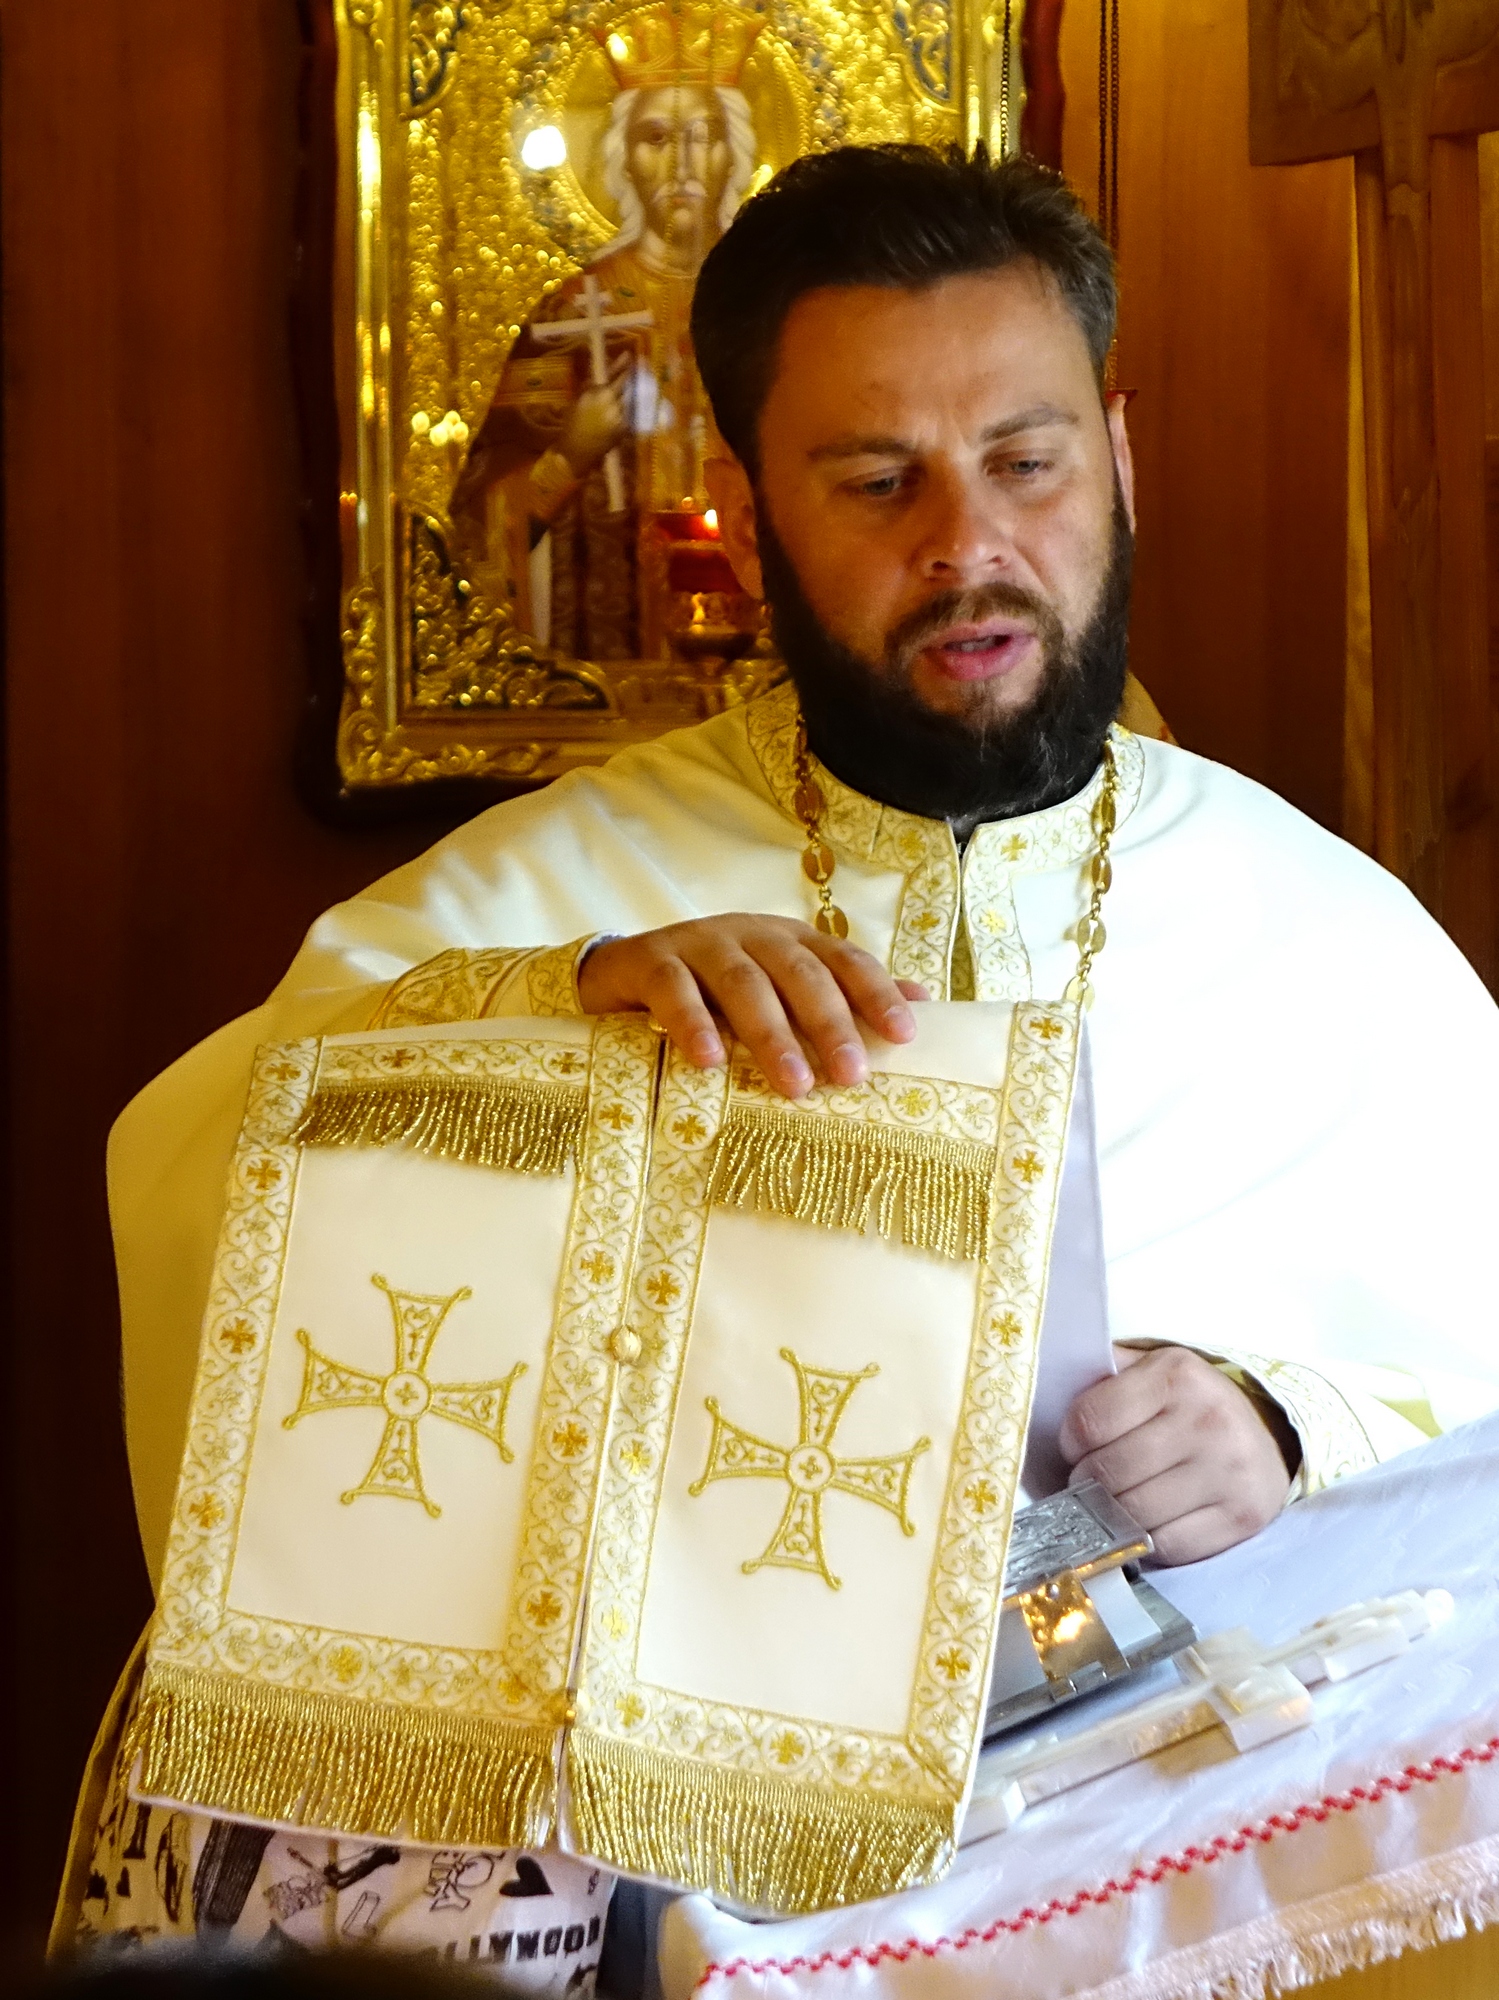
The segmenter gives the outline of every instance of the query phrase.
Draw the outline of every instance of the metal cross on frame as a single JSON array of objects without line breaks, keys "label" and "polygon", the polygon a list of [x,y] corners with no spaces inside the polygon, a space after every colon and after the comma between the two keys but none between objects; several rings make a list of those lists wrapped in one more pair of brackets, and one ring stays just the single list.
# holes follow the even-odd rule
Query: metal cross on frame
[{"label": "metal cross on frame", "polygon": [[779,1352],[796,1372],[800,1404],[799,1438],[792,1447],[780,1447],[724,1419],[715,1397],[704,1399],[715,1424],[705,1472],[688,1490],[696,1497],[714,1480],[746,1477],[783,1479],[789,1490],[781,1520],[763,1554],[742,1564],[746,1574],[768,1565],[813,1571],[836,1591],[842,1582],[829,1571],[824,1550],[821,1507],[825,1492],[835,1491],[873,1502],[896,1516],[907,1537],[916,1532],[906,1513],[907,1494],[915,1459],[931,1445],[925,1436],[904,1452],[885,1457],[838,1459],[830,1450],[836,1429],[858,1384],[880,1372],[876,1364],[854,1374],[805,1366],[788,1347]]},{"label": "metal cross on frame", "polygon": [[[606,332],[641,329],[654,325],[654,315],[649,311],[608,314],[603,311],[603,296],[596,277],[587,274],[583,284],[584,315],[574,319],[533,322],[530,332],[539,341],[558,340],[581,336],[587,340],[590,360],[590,384],[597,389],[608,385]],[[603,460],[609,511],[615,515],[624,511],[625,501],[622,470],[617,448],[611,448]]]},{"label": "metal cross on frame", "polygon": [[467,1286],[448,1296],[397,1292],[377,1273],[370,1281],[389,1298],[394,1322],[395,1368],[383,1378],[332,1359],[315,1348],[306,1329],[296,1332],[306,1355],[299,1404],[282,1422],[288,1430],[310,1413],[349,1408],[382,1408],[386,1414],[385,1428],[364,1481],[340,1496],[345,1505],[364,1495],[380,1495],[417,1500],[434,1519],[442,1510],[429,1498],[423,1482],[418,1451],[418,1426],[425,1415],[436,1415],[490,1439],[504,1463],[511,1463],[514,1455],[504,1440],[504,1425],[510,1392],[527,1365],[518,1362],[505,1378],[475,1383],[433,1383],[425,1373],[431,1350],[450,1308],[472,1296]]}]

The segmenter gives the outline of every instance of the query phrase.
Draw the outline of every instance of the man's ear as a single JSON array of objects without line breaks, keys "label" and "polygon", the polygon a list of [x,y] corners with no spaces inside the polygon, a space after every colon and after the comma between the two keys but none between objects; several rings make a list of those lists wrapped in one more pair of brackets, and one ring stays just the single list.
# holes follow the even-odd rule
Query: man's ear
[{"label": "man's ear", "polygon": [[1125,414],[1130,397],[1129,393],[1114,392],[1106,397],[1105,407],[1111,447],[1120,486],[1132,533],[1135,528],[1135,479],[1131,447],[1127,432]]},{"label": "man's ear", "polygon": [[704,475],[709,497],[716,514],[721,541],[737,579],[746,592],[757,599],[763,599],[762,575],[756,532],[755,502],[750,481],[738,459],[731,456],[714,456],[705,462]]}]

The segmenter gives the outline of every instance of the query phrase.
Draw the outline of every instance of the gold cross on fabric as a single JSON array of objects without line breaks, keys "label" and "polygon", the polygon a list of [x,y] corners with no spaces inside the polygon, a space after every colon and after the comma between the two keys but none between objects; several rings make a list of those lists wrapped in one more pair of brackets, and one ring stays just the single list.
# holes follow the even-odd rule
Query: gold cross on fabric
[{"label": "gold cross on fabric", "polygon": [[368,1494],[417,1500],[434,1519],[442,1511],[426,1494],[418,1453],[418,1427],[424,1415],[437,1415],[491,1439],[505,1464],[514,1458],[504,1439],[504,1424],[510,1392],[527,1365],[518,1362],[506,1378],[476,1383],[433,1383],[426,1375],[427,1359],[449,1310],[472,1295],[467,1286],[448,1296],[396,1292],[378,1273],[370,1281],[389,1298],[394,1322],[395,1368],[383,1378],[332,1359],[315,1348],[305,1328],[296,1333],[306,1355],[299,1404],[282,1422],[289,1430],[308,1414],[337,1409],[383,1408],[386,1423],[373,1462],[360,1485],[340,1495],[344,1505]]},{"label": "gold cross on fabric", "polygon": [[833,1490],[875,1503],[895,1515],[907,1537],[916,1533],[905,1508],[914,1461],[931,1443],[924,1436],[905,1452],[878,1458],[835,1458],[831,1449],[835,1431],[857,1386],[880,1372],[874,1364],[854,1374],[815,1368],[803,1364],[788,1347],[779,1352],[796,1372],[800,1403],[800,1434],[794,1446],[781,1448],[724,1419],[715,1397],[705,1401],[715,1424],[705,1472],[689,1490],[695,1497],[715,1480],[746,1477],[782,1479],[790,1488],[782,1518],[764,1553],[741,1566],[749,1574],[763,1566],[784,1566],[818,1573],[832,1589],[841,1589],[841,1579],[830,1573],[824,1549],[822,1515],[823,1494]]}]

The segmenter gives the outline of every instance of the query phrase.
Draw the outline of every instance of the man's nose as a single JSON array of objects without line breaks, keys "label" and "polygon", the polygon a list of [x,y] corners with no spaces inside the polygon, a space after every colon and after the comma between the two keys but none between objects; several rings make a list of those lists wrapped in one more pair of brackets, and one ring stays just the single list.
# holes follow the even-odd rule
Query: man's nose
[{"label": "man's nose", "polygon": [[924,576],[947,583],[981,580],[1008,569],[1014,560],[1013,528],[1007,510],[987,479],[969,479],[956,472],[930,477],[923,500],[919,557]]}]

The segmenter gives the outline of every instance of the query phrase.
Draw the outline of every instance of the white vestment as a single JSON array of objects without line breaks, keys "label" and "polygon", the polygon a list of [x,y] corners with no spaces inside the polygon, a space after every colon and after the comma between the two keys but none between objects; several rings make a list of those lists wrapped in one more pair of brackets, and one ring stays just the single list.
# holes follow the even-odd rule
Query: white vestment
[{"label": "white vestment", "polygon": [[[1485,1252],[1499,1208],[1499,1011],[1455,948],[1395,878],[1255,784],[1175,747],[1117,732],[1119,820],[1090,1025],[1113,1339],[1184,1344],[1244,1368],[1283,1404],[1303,1441],[1305,1485],[1314,1487],[1499,1404],[1495,1301]],[[806,838],[792,808],[794,699],[787,689],[495,808],[316,923],[277,992],[174,1064],[124,1111],[113,1136],[109,1174],[121,1275],[128,1436],[147,1558],[160,1568],[225,1180],[256,1045],[272,1040],[445,1019],[575,1011],[574,966],[581,941],[737,910],[811,919],[816,901],[799,865]],[[856,944],[946,998],[957,944],[976,999],[1059,998],[1075,969],[1098,780],[1066,805],[978,828],[961,857],[948,826],[880,806],[822,773],[838,898]]]}]

